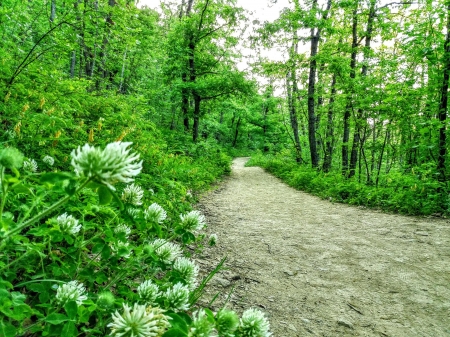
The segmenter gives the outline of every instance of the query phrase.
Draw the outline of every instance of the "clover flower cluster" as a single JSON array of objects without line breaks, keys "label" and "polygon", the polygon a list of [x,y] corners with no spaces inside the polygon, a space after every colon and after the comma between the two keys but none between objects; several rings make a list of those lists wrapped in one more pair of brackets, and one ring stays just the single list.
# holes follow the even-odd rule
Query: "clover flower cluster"
[{"label": "clover flower cluster", "polygon": [[46,155],[42,160],[43,162],[49,166],[53,166],[55,161],[54,158],[48,155]]},{"label": "clover flower cluster", "polygon": [[149,245],[162,262],[169,264],[173,263],[175,259],[181,256],[182,251],[180,246],[174,243],[168,241],[164,239],[156,239],[149,244]]},{"label": "clover flower cluster", "polygon": [[124,224],[119,224],[114,230],[115,233],[124,233],[124,234],[127,239],[131,232],[131,228],[128,226]]},{"label": "clover flower cluster", "polygon": [[72,159],[71,164],[74,168],[76,174],[80,177],[92,178],[98,182],[104,184],[112,190],[116,190],[112,185],[118,182],[128,183],[133,181],[133,177],[140,173],[142,169],[142,161],[139,161],[139,154],[130,153],[129,146],[133,143],[129,142],[115,142],[107,145],[103,150],[98,148],[92,147],[88,144],[78,148],[71,153]]},{"label": "clover flower cluster", "polygon": [[125,187],[122,193],[121,198],[123,201],[136,206],[142,205],[142,199],[144,195],[144,192],[140,186],[136,185],[134,183]]},{"label": "clover flower cluster", "polygon": [[111,249],[114,253],[118,254],[125,259],[129,259],[132,254],[132,250],[129,248],[129,244],[128,242],[124,242],[118,241],[118,242],[112,245],[111,244]]},{"label": "clover flower cluster", "polygon": [[82,283],[78,283],[78,281],[71,281],[58,287],[57,292],[55,297],[57,302],[62,305],[63,305],[69,301],[76,301],[77,305],[81,305],[87,299],[86,290]]},{"label": "clover flower cluster", "polygon": [[4,166],[3,167],[12,169],[13,168],[19,169],[23,165],[24,161],[24,157],[22,153],[17,149],[12,147],[10,147],[6,148],[0,149],[0,166]]},{"label": "clover flower cluster", "polygon": [[25,171],[33,173],[37,172],[38,168],[37,162],[33,159],[28,159],[30,160],[25,160],[23,163],[23,167]]},{"label": "clover flower cluster", "polygon": [[164,311],[156,307],[155,308],[149,307],[135,303],[133,307],[128,306],[127,304],[123,304],[123,310],[122,314],[117,311],[112,314],[112,322],[107,325],[111,330],[110,337],[152,337],[161,336],[163,333],[170,325],[168,316],[164,315]]},{"label": "clover flower cluster", "polygon": [[218,239],[217,234],[211,234],[208,241],[209,245],[212,246],[216,245]]},{"label": "clover flower cluster", "polygon": [[14,139],[16,137],[16,133],[12,130],[9,130],[5,131],[5,134],[8,139]]},{"label": "clover flower cluster", "polygon": [[207,337],[211,336],[211,333],[214,327],[210,322],[207,315],[206,316],[205,310],[201,309],[193,313],[193,319],[191,324],[190,327],[188,335],[190,337]]},{"label": "clover flower cluster", "polygon": [[183,226],[186,230],[190,230],[194,231],[201,230],[205,225],[206,221],[204,215],[202,215],[199,211],[195,210],[193,211],[188,212],[190,213],[180,215],[181,222]]},{"label": "clover flower cluster", "polygon": [[158,286],[150,280],[146,280],[139,285],[137,289],[138,294],[142,301],[143,301],[147,304],[153,305],[158,297],[162,294],[161,293]]},{"label": "clover flower cluster", "polygon": [[197,279],[199,268],[194,262],[187,258],[183,257],[180,257],[175,260],[173,267],[173,270],[177,271],[181,277],[186,283],[191,290],[195,288],[197,284]]},{"label": "clover flower cluster", "polygon": [[164,300],[165,306],[166,304],[167,309],[170,309],[174,311],[185,311],[189,309],[189,297],[190,293],[188,287],[179,282],[172,287],[168,288],[163,294]]},{"label": "clover flower cluster", "polygon": [[152,203],[144,212],[144,216],[147,221],[154,223],[161,223],[167,218],[167,214],[165,210],[159,205],[156,203]]},{"label": "clover flower cluster", "polygon": [[249,309],[244,312],[240,320],[235,312],[225,309],[220,310],[215,316],[214,320],[206,314],[205,309],[201,309],[193,313],[192,322],[189,327],[188,336],[191,337],[203,337],[216,336],[215,332],[222,337],[271,337],[269,322],[264,315],[264,313],[256,309]]},{"label": "clover flower cluster", "polygon": [[264,313],[259,310],[255,309],[247,309],[242,315],[240,320],[240,324],[238,329],[239,333],[239,336],[246,337],[268,337],[272,334],[269,332],[270,326],[269,322],[264,315]]},{"label": "clover flower cluster", "polygon": [[222,309],[216,315],[215,319],[216,323],[215,322],[215,327],[220,336],[227,337],[234,337],[237,329],[239,325],[239,319],[236,313],[233,311]]},{"label": "clover flower cluster", "polygon": [[128,207],[127,212],[133,219],[137,219],[141,213],[141,210],[136,208],[129,208]]},{"label": "clover flower cluster", "polygon": [[76,234],[80,231],[81,227],[82,227],[78,220],[72,216],[67,214],[68,213],[64,213],[56,218],[56,222],[59,226],[62,232],[75,235]]}]

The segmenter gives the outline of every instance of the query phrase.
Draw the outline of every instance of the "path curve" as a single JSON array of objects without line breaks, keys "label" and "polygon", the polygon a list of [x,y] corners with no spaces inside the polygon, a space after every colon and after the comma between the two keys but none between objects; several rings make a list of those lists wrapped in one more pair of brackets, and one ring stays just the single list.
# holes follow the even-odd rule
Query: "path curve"
[{"label": "path curve", "polygon": [[207,218],[209,226],[207,232],[218,234],[218,245],[204,250],[197,260],[206,273],[224,256],[228,256],[225,270],[215,276],[202,299],[204,306],[220,291],[220,295],[212,306],[214,310],[219,309],[233,288],[228,307],[241,312],[244,308],[255,307],[265,311],[270,319],[273,336],[366,336],[431,337],[450,336],[450,221],[445,219],[407,217],[330,202],[290,188],[278,179],[256,167],[243,167],[248,158],[236,158],[233,163],[231,176],[217,189],[204,196],[199,206]]}]

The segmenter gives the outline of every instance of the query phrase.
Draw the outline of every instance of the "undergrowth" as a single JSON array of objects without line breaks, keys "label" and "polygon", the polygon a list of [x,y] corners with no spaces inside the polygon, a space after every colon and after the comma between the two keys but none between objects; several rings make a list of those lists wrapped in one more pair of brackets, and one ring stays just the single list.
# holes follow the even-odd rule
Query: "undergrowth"
[{"label": "undergrowth", "polygon": [[409,215],[430,215],[434,214],[449,215],[450,211],[450,199],[448,195],[449,187],[440,185],[433,176],[433,170],[428,167],[417,168],[408,173],[396,171],[392,171],[382,176],[377,186],[358,181],[358,177],[347,179],[339,172],[326,173],[313,169],[306,165],[298,165],[293,157],[286,151],[275,155],[267,155],[257,154],[252,157],[246,166],[259,166],[278,177],[294,188],[308,192],[331,201],[382,209],[386,211],[396,212]]}]

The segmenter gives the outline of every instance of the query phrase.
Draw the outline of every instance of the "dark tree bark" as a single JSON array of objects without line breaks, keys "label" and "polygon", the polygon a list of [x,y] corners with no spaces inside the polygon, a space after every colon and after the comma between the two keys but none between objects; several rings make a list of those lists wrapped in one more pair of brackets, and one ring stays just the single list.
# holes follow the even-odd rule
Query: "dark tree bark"
[{"label": "dark tree bark", "polygon": [[336,92],[336,74],[333,74],[332,78],[331,89],[331,95],[329,100],[327,118],[327,124],[326,137],[325,150],[323,166],[323,172],[329,172],[331,168],[333,151],[333,139],[334,137],[333,118],[334,100]]},{"label": "dark tree bark", "polygon": [[[181,90],[181,95],[182,99],[181,104],[181,110],[183,118],[183,123],[185,131],[189,131],[190,127],[189,118],[189,95],[190,93],[188,88],[186,88],[187,84],[189,80],[188,72],[189,70],[185,69],[182,74],[182,81],[184,85]],[[193,3],[194,0],[189,0],[185,14],[186,17],[190,17]],[[194,38],[190,29],[186,34],[186,40],[190,42],[193,41]],[[180,11],[180,20],[183,15],[183,8],[186,0],[183,0]],[[190,50],[191,54],[193,52]],[[187,66],[190,67],[190,65]]]},{"label": "dark tree bark", "polygon": [[294,40],[291,49],[291,53],[292,69],[288,72],[287,77],[287,84],[288,103],[290,116],[290,120],[291,126],[293,133],[294,146],[296,150],[296,159],[297,163],[303,163],[301,146],[299,136],[298,120],[296,108],[295,100],[298,95],[298,89],[295,70],[296,70],[296,66],[295,57],[298,53],[298,40],[296,31],[294,31]]},{"label": "dark tree bark", "polygon": [[352,18],[352,48],[350,64],[350,82],[348,86],[347,101],[345,109],[343,122],[344,126],[343,133],[342,156],[342,171],[343,175],[347,176],[348,172],[348,144],[350,137],[350,121],[351,111],[353,107],[353,82],[355,78],[356,73],[355,72],[358,40],[357,42],[357,26],[358,22],[357,17],[357,2],[356,6],[353,11]]},{"label": "dark tree bark", "polygon": [[439,119],[440,123],[439,134],[439,151],[437,161],[437,169],[439,173],[439,181],[444,182],[446,181],[446,155],[447,151],[446,142],[446,126],[448,103],[448,91],[449,87],[450,67],[450,1],[447,1],[447,32],[445,44],[444,61],[443,78],[441,90],[441,95],[439,107]]},{"label": "dark tree bark", "polygon": [[237,122],[236,125],[234,137],[232,145],[232,147],[235,147],[236,146],[239,132],[239,128],[241,121],[241,117],[239,117]]},{"label": "dark tree bark", "polygon": [[[318,46],[321,32],[321,28],[318,28],[312,27],[310,37],[311,41],[310,50],[310,64],[309,68],[308,91],[308,99],[307,103],[308,111],[308,135],[312,167],[317,168],[319,164],[319,160],[317,148],[316,129],[315,96],[314,98],[315,92],[316,82],[317,62],[316,57],[318,50]],[[327,7],[323,15],[322,20],[327,18],[331,5],[331,0],[328,0]],[[313,0],[313,12],[317,7],[317,0]]]},{"label": "dark tree bark", "polygon": [[[355,128],[352,147],[350,160],[349,171],[348,177],[351,177],[355,175],[355,171],[358,159],[358,149],[362,140],[361,137],[361,123],[366,122],[362,120],[363,110],[361,107],[358,107],[355,123]],[[371,42],[373,31],[373,25],[375,17],[375,10],[376,0],[371,0],[370,3],[369,15],[366,29],[365,38],[364,57],[363,64],[361,72],[361,78],[367,77],[368,67],[368,62],[371,46]]]}]

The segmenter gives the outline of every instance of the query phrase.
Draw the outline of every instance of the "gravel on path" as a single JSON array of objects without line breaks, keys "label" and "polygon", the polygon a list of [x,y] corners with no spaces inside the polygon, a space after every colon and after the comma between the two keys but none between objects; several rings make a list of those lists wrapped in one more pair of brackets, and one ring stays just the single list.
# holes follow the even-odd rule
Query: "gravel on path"
[{"label": "gravel on path", "polygon": [[264,311],[269,318],[273,336],[366,336],[431,337],[450,336],[450,221],[446,219],[411,217],[384,213],[374,210],[333,203],[288,187],[278,179],[256,167],[243,167],[248,158],[236,158],[233,163],[231,176],[217,189],[203,196],[199,205],[208,220],[207,234],[216,233],[219,237],[215,247],[206,247],[196,260],[204,272],[210,272],[222,258],[226,256],[225,268],[213,278],[201,300],[205,306],[219,294],[210,307],[218,311],[226,302],[228,308],[241,312],[252,306]]}]

